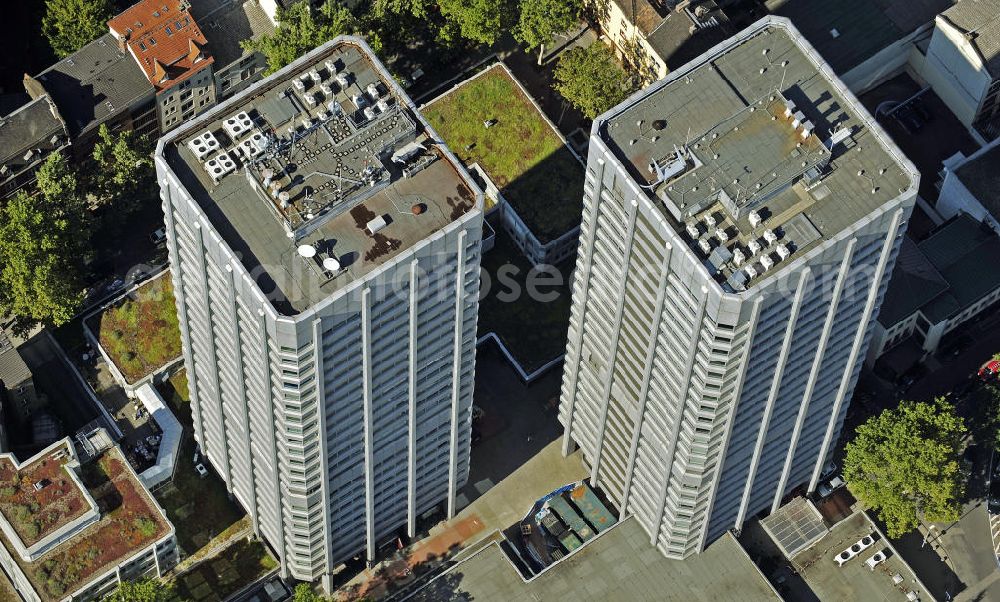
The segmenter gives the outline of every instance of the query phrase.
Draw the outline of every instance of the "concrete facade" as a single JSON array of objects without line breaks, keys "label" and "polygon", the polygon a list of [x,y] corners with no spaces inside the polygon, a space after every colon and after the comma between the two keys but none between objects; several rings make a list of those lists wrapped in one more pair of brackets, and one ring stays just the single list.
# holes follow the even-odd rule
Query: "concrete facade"
[{"label": "concrete facade", "polygon": [[[271,231],[235,231],[214,205],[224,200],[210,183],[206,189],[181,174],[188,168],[169,149],[225,116],[255,106],[263,114],[309,73],[332,71],[334,62],[345,61],[353,79],[375,75],[376,86],[386,86],[397,104],[383,114],[390,117],[397,108],[437,140],[410,101],[360,39],[337,38],[219,106],[197,122],[160,141],[156,161],[166,219],[168,243],[197,438],[203,452],[250,515],[254,528],[276,550],[284,575],[304,580],[326,579],[344,561],[360,554],[372,560],[381,544],[394,541],[404,528],[412,536],[419,515],[443,502],[449,517],[455,513],[455,495],[468,476],[482,228],[482,197],[455,158],[442,146],[435,146],[455,182],[474,191],[473,208],[447,220],[443,226],[406,242],[384,261],[357,257],[330,280],[315,281],[304,263],[292,266],[310,292],[293,309],[267,281],[282,279],[272,263],[295,256],[294,236],[314,236],[329,227],[339,246],[352,243],[344,214],[307,232],[283,232],[239,172],[223,180],[251,205],[260,201],[261,227]],[[242,251],[245,245],[288,246],[271,259]],[[394,214],[382,231],[393,237],[418,213],[404,217]],[[370,153],[389,163],[380,142],[361,142],[359,153]],[[426,196],[423,215],[438,213],[447,201]],[[396,179],[389,186],[426,181],[442,171]],[[327,113],[319,113],[327,121],[332,132],[336,121]]]},{"label": "concrete facade", "polygon": [[[915,169],[813,49],[784,18],[768,17],[597,119],[591,137],[580,245],[559,418],[565,426],[564,453],[579,445],[595,482],[622,513],[635,514],[656,547],[669,557],[684,559],[757,514],[777,508],[788,493],[801,486],[813,491],[838,437],[915,197],[919,177]],[[776,176],[783,166],[798,169],[799,159],[781,158],[771,174],[754,164],[769,143],[742,141],[781,121],[781,109],[802,110],[790,125],[801,135],[791,154],[804,158],[814,126],[836,110],[843,137],[811,144],[822,155],[821,145],[833,155],[817,182]],[[705,212],[695,223],[691,206],[706,189],[722,185],[723,206],[732,205],[729,180],[749,199],[737,204],[739,214]],[[754,263],[762,228],[785,231],[788,247],[776,262]],[[823,232],[796,242],[796,211]],[[727,248],[740,257],[727,280],[716,254]],[[768,94],[772,103],[787,95],[798,97],[750,126],[758,110],[767,110]],[[715,217],[704,235],[701,217],[719,216],[720,246],[712,240]],[[890,179],[872,184],[863,177],[868,171]],[[676,158],[662,167],[656,153],[669,156],[671,146]],[[665,169],[677,178],[646,181]],[[712,114],[697,113],[693,106],[714,105]],[[735,147],[716,146],[731,137]],[[750,246],[748,262],[740,244]]]}]

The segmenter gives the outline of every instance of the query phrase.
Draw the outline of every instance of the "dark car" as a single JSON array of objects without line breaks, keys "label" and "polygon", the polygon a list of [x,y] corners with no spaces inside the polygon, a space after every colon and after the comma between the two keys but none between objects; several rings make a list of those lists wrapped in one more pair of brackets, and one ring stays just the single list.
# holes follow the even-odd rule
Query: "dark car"
[{"label": "dark car", "polygon": [[1000,480],[996,479],[991,479],[990,490],[987,499],[987,508],[989,513],[994,515],[996,514],[1000,514]]}]

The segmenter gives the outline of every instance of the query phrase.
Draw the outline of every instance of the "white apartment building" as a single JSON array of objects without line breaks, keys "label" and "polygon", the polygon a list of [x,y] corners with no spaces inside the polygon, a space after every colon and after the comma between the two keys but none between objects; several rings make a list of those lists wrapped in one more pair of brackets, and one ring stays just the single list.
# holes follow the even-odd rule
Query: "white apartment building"
[{"label": "white apartment building", "polygon": [[341,37],[328,43],[160,140],[156,154],[197,442],[252,519],[254,528],[276,550],[285,574],[303,580],[324,579],[345,560],[360,554],[372,560],[380,545],[414,529],[419,516],[442,503],[449,517],[455,513],[455,494],[468,475],[482,224],[482,194],[367,46],[357,38]]},{"label": "white apartment building", "polygon": [[662,553],[678,559],[689,556],[757,514],[774,510],[794,489],[814,490],[834,449],[916,195],[919,174],[825,62],[785,18],[767,17],[612,109],[593,123],[587,170],[583,218],[560,409],[565,453],[579,445],[593,480],[622,514],[634,514]]}]

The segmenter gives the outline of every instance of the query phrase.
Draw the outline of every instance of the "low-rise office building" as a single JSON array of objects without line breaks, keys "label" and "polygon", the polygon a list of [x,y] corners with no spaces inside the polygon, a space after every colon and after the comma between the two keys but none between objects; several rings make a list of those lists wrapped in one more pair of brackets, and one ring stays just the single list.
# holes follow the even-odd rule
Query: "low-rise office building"
[{"label": "low-rise office building", "polygon": [[960,326],[976,318],[1000,299],[1000,237],[992,227],[966,214],[959,214],[922,241],[915,242],[907,238],[902,246],[895,270],[873,333],[873,339],[868,358],[869,365],[887,351],[911,337],[924,355],[937,352],[943,337]]},{"label": "low-rise office building", "polygon": [[121,451],[116,446],[93,458],[80,456],[69,438],[54,443],[23,463],[9,453],[0,456],[0,565],[22,597],[28,602],[90,601],[99,599],[123,581],[162,575],[176,564],[177,552],[174,531],[164,512],[145,489]]}]

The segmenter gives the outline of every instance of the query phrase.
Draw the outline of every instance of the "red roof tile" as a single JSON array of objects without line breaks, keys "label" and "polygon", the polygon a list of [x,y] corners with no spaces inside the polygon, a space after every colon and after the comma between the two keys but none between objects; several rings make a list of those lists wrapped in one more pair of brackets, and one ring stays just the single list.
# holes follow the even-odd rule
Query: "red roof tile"
[{"label": "red roof tile", "polygon": [[[141,0],[110,20],[108,24],[112,32],[123,46],[127,47],[153,85],[159,90],[165,90],[212,63],[212,58],[204,49],[208,43],[183,0]],[[200,52],[193,52],[191,47],[198,48]]]}]

